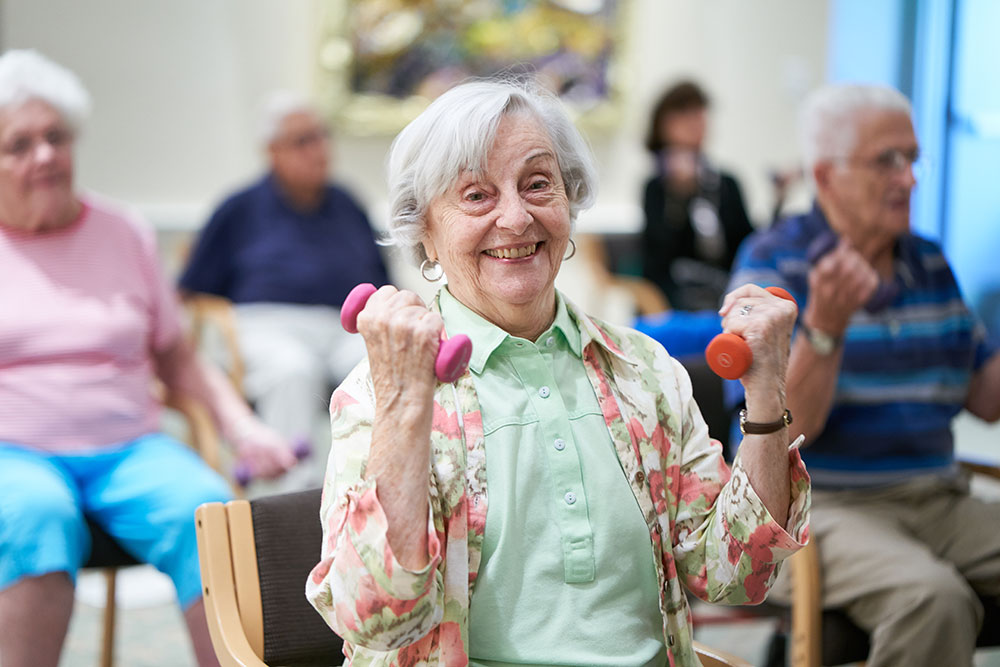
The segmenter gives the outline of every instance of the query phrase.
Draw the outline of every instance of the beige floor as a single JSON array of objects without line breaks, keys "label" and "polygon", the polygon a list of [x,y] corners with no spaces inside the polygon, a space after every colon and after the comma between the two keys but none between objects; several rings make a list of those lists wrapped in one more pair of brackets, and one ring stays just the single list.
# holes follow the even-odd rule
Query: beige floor
[{"label": "beige floor", "polygon": [[[119,584],[121,604],[117,632],[117,664],[121,667],[193,667],[194,663],[181,615],[174,603],[171,585],[157,573],[134,567],[126,580]],[[60,667],[97,666],[102,612],[97,605],[101,597],[102,582],[99,575],[81,577],[76,608]],[[754,664],[760,664],[773,628],[773,621],[761,620],[736,624],[704,626],[696,631],[697,640],[740,656]],[[1000,425],[986,426],[963,414],[955,423],[960,453],[1000,462]],[[976,662],[977,667],[1000,667],[1000,650],[979,652]],[[977,493],[1000,498],[1000,485],[986,483],[976,486]]]}]

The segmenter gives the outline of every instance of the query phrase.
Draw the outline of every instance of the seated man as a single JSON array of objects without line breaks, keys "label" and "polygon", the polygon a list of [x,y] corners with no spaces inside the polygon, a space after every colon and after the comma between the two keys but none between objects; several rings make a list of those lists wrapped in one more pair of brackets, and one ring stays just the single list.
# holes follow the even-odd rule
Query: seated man
[{"label": "seated man", "polygon": [[777,284],[789,290],[799,302],[800,318],[790,357],[787,379],[788,406],[796,417],[792,429],[806,436],[803,454],[814,484],[812,530],[822,558],[824,605],[843,609],[872,638],[868,665],[970,665],[983,611],[978,596],[1000,596],[1000,506],[972,498],[955,462],[950,422],[962,408],[990,422],[1000,418],[1000,355],[970,313],[940,248],[909,230],[909,204],[919,152],[908,101],[894,89],[871,86],[829,86],[807,99],[801,118],[804,160],[816,187],[816,204],[810,213],[786,220],[744,242],[734,265],[733,283]]},{"label": "seated man", "polygon": [[[337,385],[365,354],[363,339],[345,333],[339,322],[339,309],[350,290],[358,283],[371,282],[380,286],[389,280],[366,214],[346,190],[328,183],[329,131],[317,112],[304,101],[287,92],[274,93],[265,106],[262,136],[271,169],[261,180],[224,200],[202,231],[179,283],[183,292],[219,295],[235,302],[241,351],[246,367],[245,390],[264,421],[289,438],[310,438],[313,428],[326,412],[330,385]],[[314,465],[301,466],[286,477],[285,486],[298,487],[321,483],[325,452],[316,452]],[[327,437],[315,441],[328,443]]]}]

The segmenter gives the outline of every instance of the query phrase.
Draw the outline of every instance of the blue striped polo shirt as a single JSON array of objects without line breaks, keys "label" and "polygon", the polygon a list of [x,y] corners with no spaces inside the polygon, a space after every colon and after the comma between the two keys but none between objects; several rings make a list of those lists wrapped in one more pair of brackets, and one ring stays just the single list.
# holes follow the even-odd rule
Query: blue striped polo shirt
[{"label": "blue striped polo shirt", "polygon": [[[897,483],[919,474],[950,475],[955,469],[951,421],[963,406],[971,377],[997,349],[986,340],[985,330],[968,309],[939,245],[910,233],[898,238],[895,254],[895,279],[902,288],[889,307],[874,315],[861,308],[853,316],[845,333],[843,360],[830,415],[820,436],[801,452],[816,488],[873,486]],[[807,249],[811,241],[830,227],[817,205],[809,213],[787,219],[748,238],[742,245],[734,263],[730,289],[749,282],[763,286],[778,285],[792,292],[802,311],[809,297]],[[742,401],[742,387],[735,380],[727,385],[727,399],[731,406]]]}]

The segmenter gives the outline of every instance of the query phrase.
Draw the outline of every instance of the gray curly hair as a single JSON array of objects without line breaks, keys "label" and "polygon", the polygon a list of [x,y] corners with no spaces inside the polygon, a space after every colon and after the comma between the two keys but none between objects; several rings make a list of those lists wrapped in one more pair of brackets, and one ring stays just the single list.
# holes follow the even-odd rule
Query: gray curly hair
[{"label": "gray curly hair", "polygon": [[426,258],[421,242],[426,233],[426,210],[431,201],[445,192],[462,171],[484,169],[501,119],[507,114],[524,113],[535,118],[548,134],[552,142],[569,201],[570,218],[573,223],[579,212],[591,206],[596,196],[596,170],[590,148],[557,98],[530,81],[504,78],[471,81],[454,87],[439,97],[399,133],[392,144],[387,161],[387,173],[390,209],[388,237],[383,243],[409,249],[418,262]]}]

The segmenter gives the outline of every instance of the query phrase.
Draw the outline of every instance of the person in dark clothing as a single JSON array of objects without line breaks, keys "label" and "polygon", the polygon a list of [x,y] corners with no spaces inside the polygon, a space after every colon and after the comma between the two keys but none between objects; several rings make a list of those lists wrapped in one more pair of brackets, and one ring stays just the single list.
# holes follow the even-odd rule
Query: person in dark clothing
[{"label": "person in dark clothing", "polygon": [[727,286],[729,270],[740,242],[753,230],[745,209],[739,185],[732,175],[717,168],[707,160],[702,151],[707,123],[708,97],[698,85],[685,80],[668,89],[655,105],[645,145],[656,158],[656,173],[645,185],[643,201],[645,220],[642,249],[643,274],[664,292],[673,308],[681,310],[717,309]]},{"label": "person in dark clothing", "polygon": [[[364,341],[343,331],[339,319],[340,307],[354,285],[367,282],[380,286],[388,282],[387,272],[366,213],[346,190],[329,182],[330,138],[325,122],[307,101],[293,93],[277,92],[266,103],[261,133],[271,169],[256,182],[227,198],[215,211],[200,234],[178,284],[184,294],[213,294],[234,302],[240,350],[246,369],[244,390],[265,422],[289,438],[308,438],[320,423],[326,423],[328,387],[338,385],[365,354]],[[322,478],[325,445],[318,445],[313,459],[283,478],[276,492],[318,484]],[[314,439],[319,443],[328,442],[326,435]]]}]

